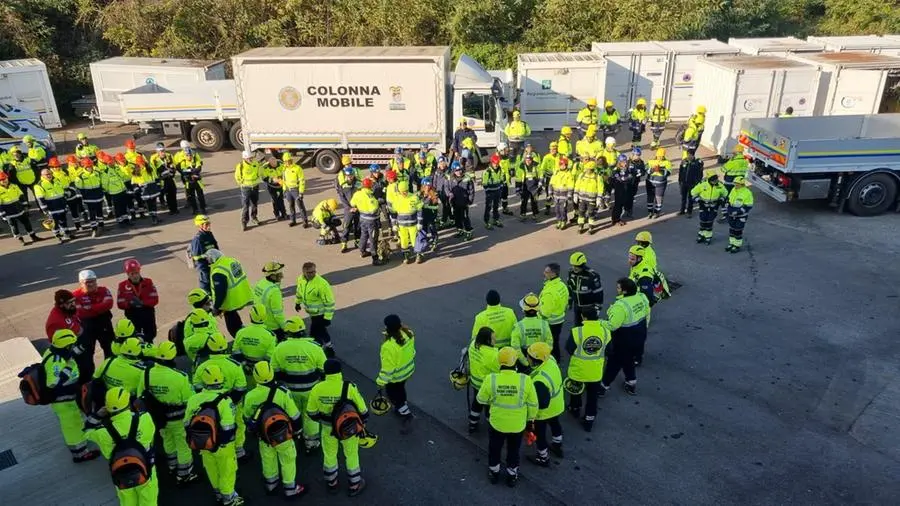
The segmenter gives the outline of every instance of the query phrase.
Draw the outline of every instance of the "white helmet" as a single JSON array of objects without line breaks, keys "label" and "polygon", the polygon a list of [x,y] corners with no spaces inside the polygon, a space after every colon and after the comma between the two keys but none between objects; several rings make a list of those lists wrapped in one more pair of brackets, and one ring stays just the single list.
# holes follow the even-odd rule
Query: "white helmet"
[{"label": "white helmet", "polygon": [[244,159],[248,159],[252,158],[252,153],[249,151],[246,150],[242,152],[242,158]]},{"label": "white helmet", "polygon": [[181,149],[186,149],[190,147],[190,143],[186,140],[181,140],[179,145]]},{"label": "white helmet", "polygon": [[82,282],[92,280],[96,280],[97,276],[93,270],[83,270],[79,272],[78,277],[79,282]]},{"label": "white helmet", "polygon": [[611,145],[609,144],[615,145],[616,141],[615,138],[610,136],[611,137],[607,137],[605,140],[606,145]]},{"label": "white helmet", "polygon": [[210,263],[214,263],[216,261],[225,255],[219,250],[214,248],[206,251],[205,256]]},{"label": "white helmet", "polygon": [[497,149],[498,151],[502,151],[508,149],[508,145],[504,142],[500,142],[499,144],[498,142]]}]

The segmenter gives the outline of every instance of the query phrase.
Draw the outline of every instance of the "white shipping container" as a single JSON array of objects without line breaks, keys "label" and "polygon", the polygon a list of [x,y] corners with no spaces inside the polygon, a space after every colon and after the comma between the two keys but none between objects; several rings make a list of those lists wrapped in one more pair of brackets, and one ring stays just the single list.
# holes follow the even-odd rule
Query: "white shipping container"
[{"label": "white shipping container", "polygon": [[578,111],[585,107],[588,99],[594,98],[601,102],[604,96],[607,71],[607,63],[599,54],[590,52],[574,52],[570,53],[531,53],[518,55],[518,76],[519,104],[523,120],[528,122],[533,131],[542,130],[559,130],[563,125],[575,126]]},{"label": "white shipping container", "polygon": [[21,107],[39,113],[43,128],[60,128],[62,124],[58,108],[53,93],[45,64],[37,59],[20,59],[14,60],[0,61],[0,102],[16,107]]},{"label": "white shipping container", "polygon": [[734,146],[743,119],[773,117],[789,107],[793,107],[795,116],[812,116],[819,84],[820,74],[819,68],[784,58],[768,56],[734,55],[698,59],[694,95],[694,106],[705,105],[707,109],[704,132],[700,142],[723,156]]},{"label": "white shipping container", "polygon": [[900,82],[900,58],[891,56],[862,52],[830,52],[828,53],[796,54],[788,57],[793,60],[819,67],[821,71],[821,78],[814,111],[814,115],[841,115],[876,114],[880,112],[886,94],[891,94],[891,88]]},{"label": "white shipping container", "polygon": [[208,80],[226,79],[226,61],[146,58],[138,57],[114,57],[89,64],[90,66],[98,113],[101,120],[107,122],[123,122],[119,94],[146,85],[157,85],[170,90],[176,90],[180,87],[199,83]]},{"label": "white shipping container", "polygon": [[233,57],[235,81],[245,140],[251,149],[282,147],[298,149],[313,148],[371,148],[415,147],[428,142],[442,151],[446,149],[448,116],[447,103],[450,90],[450,47],[308,47],[304,48],[257,48]]},{"label": "white shipping container", "polygon": [[820,52],[826,50],[823,44],[805,41],[794,37],[774,37],[772,38],[729,38],[728,44],[738,48],[745,54],[758,55],[779,56],[784,57],[791,53],[812,52]]},{"label": "white shipping container", "polygon": [[823,45],[826,51],[837,52],[867,52],[892,56],[900,56],[900,40],[895,40],[888,37],[884,37],[873,35],[862,35],[858,36],[835,36],[831,37],[819,36],[811,36],[806,39],[809,42]]},{"label": "white shipping container", "polygon": [[[693,101],[694,82],[696,75],[696,62],[700,56],[731,55],[740,53],[739,49],[715,39],[708,40],[654,41],[660,46],[667,50],[670,55],[665,94],[663,98],[670,111],[670,118],[674,120],[681,120],[689,118],[694,111],[692,107]],[[647,107],[653,108],[652,101]]]},{"label": "white shipping container", "polygon": [[155,85],[148,85],[120,94],[121,113],[125,121],[132,123],[159,121],[162,117],[167,121],[193,121],[214,118],[220,121],[239,117],[234,80],[213,80],[179,87],[177,92]]},{"label": "white shipping container", "polygon": [[592,50],[607,59],[607,70],[605,100],[612,100],[623,119],[626,112],[633,107],[639,98],[646,98],[649,106],[658,97],[665,97],[666,83],[669,66],[669,52],[655,42],[637,42],[603,43],[593,42]]}]

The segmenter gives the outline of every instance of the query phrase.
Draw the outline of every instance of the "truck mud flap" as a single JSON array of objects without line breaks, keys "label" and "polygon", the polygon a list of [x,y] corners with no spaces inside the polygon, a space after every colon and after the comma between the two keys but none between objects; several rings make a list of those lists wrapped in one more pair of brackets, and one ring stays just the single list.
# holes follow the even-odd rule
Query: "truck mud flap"
[{"label": "truck mud flap", "polygon": [[786,192],[760,177],[751,170],[747,174],[747,178],[755,188],[759,189],[763,193],[777,201],[783,203],[788,201],[788,196]]}]

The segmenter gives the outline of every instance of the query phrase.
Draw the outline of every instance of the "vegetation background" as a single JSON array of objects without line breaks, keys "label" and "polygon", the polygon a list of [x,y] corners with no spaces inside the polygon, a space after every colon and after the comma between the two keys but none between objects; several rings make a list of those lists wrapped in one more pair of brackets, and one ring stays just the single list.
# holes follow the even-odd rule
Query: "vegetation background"
[{"label": "vegetation background", "polygon": [[206,59],[224,59],[250,48],[268,46],[441,45],[451,45],[455,56],[465,52],[490,69],[514,68],[519,52],[589,50],[592,41],[660,40],[774,36],[841,35],[900,33],[900,0],[676,0],[633,2],[608,0],[284,0],[3,0],[0,4],[0,60],[33,57],[46,62],[58,102],[66,109],[70,101],[92,91],[88,63],[116,55]]}]

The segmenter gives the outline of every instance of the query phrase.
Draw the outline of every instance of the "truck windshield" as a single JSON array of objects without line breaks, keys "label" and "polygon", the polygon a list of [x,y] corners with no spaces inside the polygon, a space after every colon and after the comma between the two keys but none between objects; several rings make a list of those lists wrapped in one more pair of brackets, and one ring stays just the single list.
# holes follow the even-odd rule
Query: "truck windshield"
[{"label": "truck windshield", "polygon": [[485,132],[495,132],[496,107],[492,96],[478,95],[474,94],[468,94],[463,96],[462,113],[464,117],[484,121]]},{"label": "truck windshield", "polygon": [[0,129],[4,130],[9,133],[17,132],[20,128],[20,127],[10,122],[0,119]]}]

